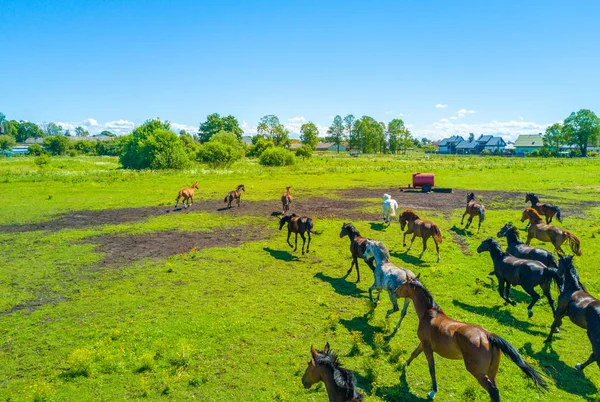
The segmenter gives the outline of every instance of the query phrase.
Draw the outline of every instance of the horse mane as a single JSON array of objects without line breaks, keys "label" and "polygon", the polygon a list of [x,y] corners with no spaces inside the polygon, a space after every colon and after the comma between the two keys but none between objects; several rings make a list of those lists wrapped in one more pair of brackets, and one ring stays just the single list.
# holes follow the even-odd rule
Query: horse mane
[{"label": "horse mane", "polygon": [[386,193],[386,194],[383,195],[383,200],[386,201],[392,198],[391,197],[390,195]]},{"label": "horse mane", "polygon": [[433,309],[439,312],[443,313],[443,311],[440,306],[436,303],[432,295],[424,286],[420,281],[416,280],[408,282],[410,287],[419,291],[427,300],[432,309]]},{"label": "horse mane", "polygon": [[419,219],[419,217],[415,212],[415,211],[411,209],[407,209],[402,213],[401,217],[407,219],[411,219],[409,218],[415,219]]},{"label": "horse mane", "polygon": [[542,220],[542,218],[540,214],[533,208],[526,208],[526,210],[529,214],[533,214],[534,216],[535,217],[541,220]]},{"label": "horse mane", "polygon": [[238,185],[236,189],[241,189],[239,188],[244,187],[244,184],[239,184],[241,185]]},{"label": "horse mane", "polygon": [[352,371],[341,367],[337,355],[334,351],[330,350],[326,352],[320,351],[314,362],[318,365],[323,365],[327,367],[332,371],[335,384],[343,390],[345,391],[346,398],[354,400],[362,401],[362,395],[356,391],[356,381]]},{"label": "horse mane", "polygon": [[515,236],[517,240],[521,240],[519,238],[518,230],[514,225],[510,224],[508,224],[507,233],[511,233]]},{"label": "horse mane", "polygon": [[[576,268],[573,263],[573,256],[561,256],[560,261],[561,262],[565,261],[563,262],[568,265],[567,266],[568,270],[568,275],[577,289],[581,289],[587,292],[587,291],[584,286],[580,281],[578,273]],[[567,275],[564,276],[567,277]]]},{"label": "horse mane", "polygon": [[371,241],[371,242],[375,247],[376,251],[377,250],[385,256],[385,259],[389,260],[390,256],[390,254],[388,250],[381,241]]},{"label": "horse mane", "polygon": [[344,224],[344,228],[349,232],[357,236],[361,236],[359,232],[352,224],[348,223],[346,224]]}]

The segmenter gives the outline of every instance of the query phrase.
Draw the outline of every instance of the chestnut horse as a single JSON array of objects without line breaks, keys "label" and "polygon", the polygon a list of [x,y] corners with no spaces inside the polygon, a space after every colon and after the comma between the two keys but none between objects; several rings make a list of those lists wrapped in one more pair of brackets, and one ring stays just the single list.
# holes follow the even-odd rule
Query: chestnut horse
[{"label": "chestnut horse", "polygon": [[526,363],[515,348],[509,342],[479,326],[461,322],[450,319],[436,303],[428,290],[419,281],[417,277],[406,281],[395,291],[397,296],[412,300],[419,320],[418,333],[420,343],[405,364],[406,368],[417,357],[424,352],[428,362],[429,370],[432,381],[432,389],[428,396],[433,399],[438,390],[435,372],[434,352],[444,358],[457,360],[462,359],[466,368],[477,380],[482,387],[487,390],[493,402],[500,401],[499,391],[496,382],[496,375],[500,364],[501,352],[505,353],[534,383],[538,387],[548,390],[544,380],[536,370]]},{"label": "chestnut horse", "polygon": [[[182,205],[186,208],[190,206],[190,199],[193,205],[194,190],[199,188],[197,182],[194,182],[191,187],[187,188],[184,188],[180,190],[176,199],[176,204],[175,208],[177,208],[180,198],[184,197],[183,198]],[[187,201],[187,206],[186,204]]]},{"label": "chestnut horse", "polygon": [[560,246],[566,242],[570,245],[571,249],[576,256],[581,256],[582,252],[580,248],[580,240],[573,234],[556,226],[544,224],[542,219],[535,209],[531,208],[527,208],[522,212],[521,223],[528,219],[530,222],[526,244],[529,245],[532,239],[535,238],[543,242],[550,242],[554,245],[556,253],[560,255],[565,253]]},{"label": "chestnut horse", "polygon": [[[360,274],[358,266],[358,258],[364,258],[364,255],[368,239],[362,237],[357,229],[352,224],[344,223],[340,233],[340,238],[348,236],[350,240],[350,249],[352,257],[352,262],[350,267],[346,274],[347,277],[351,272],[353,267],[356,266],[357,276],[356,283],[360,282]],[[364,261],[374,272],[375,268],[373,263],[373,259],[369,259]]]},{"label": "chestnut horse", "polygon": [[236,190],[229,192],[224,199],[224,202],[228,204],[227,208],[232,208],[232,202],[237,199],[237,204],[238,208],[240,206],[241,196],[241,191],[245,192],[245,188],[243,184],[240,184],[236,189]]},{"label": "chestnut horse", "polygon": [[283,207],[283,214],[287,213],[289,211],[291,202],[292,202],[293,198],[290,189],[291,191],[291,186],[286,187],[286,193],[283,194],[281,198],[282,203]]},{"label": "chestnut horse", "polygon": [[582,370],[594,361],[600,366],[600,301],[588,293],[584,286],[580,283],[578,273],[572,261],[573,256],[561,256],[559,262],[559,268],[566,281],[558,300],[558,306],[552,326],[546,342],[550,342],[554,332],[558,332],[558,328],[561,326],[563,317],[567,314],[571,321],[576,325],[587,330],[587,334],[592,346],[592,353],[585,363],[576,365],[577,369]]},{"label": "chestnut horse", "polygon": [[430,221],[420,219],[413,210],[408,209],[401,214],[399,219],[401,230],[404,230],[406,225],[408,224],[408,229],[404,232],[403,241],[403,246],[406,246],[406,236],[409,234],[413,234],[410,244],[406,252],[410,251],[414,240],[417,236],[422,238],[423,242],[423,249],[418,258],[421,258],[427,247],[427,241],[431,236],[433,239],[436,247],[437,255],[437,262],[440,262],[440,255],[439,246],[442,242],[442,235],[439,226]]},{"label": "chestnut horse", "polygon": [[[279,230],[281,230],[286,223],[288,224],[288,229],[287,242],[290,247],[294,248],[294,251],[297,251],[298,235],[299,233],[303,241],[302,248],[302,254],[305,255],[304,248],[306,241],[304,233],[307,233],[308,237],[308,243],[306,247],[306,251],[308,254],[311,241],[311,233],[318,234],[313,231],[313,223],[312,218],[304,216],[301,217],[295,214],[286,214],[280,218],[280,226]],[[289,241],[291,233],[295,233],[295,248]]]},{"label": "chestnut horse", "polygon": [[475,202],[475,196],[473,192],[467,194],[467,202],[466,209],[462,217],[461,226],[464,222],[464,216],[469,215],[468,221],[465,229],[469,228],[472,222],[474,216],[479,216],[478,229],[479,234],[481,224],[485,218],[485,208],[482,204]]},{"label": "chestnut horse", "polygon": [[318,351],[311,345],[311,360],[308,361],[308,366],[302,378],[302,384],[307,390],[316,383],[324,382],[328,395],[329,402],[363,402],[363,397],[357,390],[355,385],[356,381],[352,372],[349,370],[342,368],[336,354],[331,349],[328,342],[323,351]]},{"label": "chestnut horse", "polygon": [[532,207],[541,215],[545,216],[546,225],[547,224],[551,223],[554,216],[556,215],[558,221],[562,223],[561,211],[559,207],[549,203],[540,203],[538,197],[533,193],[528,192],[526,195],[525,202],[530,202]]}]

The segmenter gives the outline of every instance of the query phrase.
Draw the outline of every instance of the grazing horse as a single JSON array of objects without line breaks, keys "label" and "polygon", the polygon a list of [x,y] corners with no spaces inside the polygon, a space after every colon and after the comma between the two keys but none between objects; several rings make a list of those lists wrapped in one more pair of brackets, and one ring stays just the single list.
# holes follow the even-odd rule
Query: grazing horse
[{"label": "grazing horse", "polygon": [[545,216],[546,225],[547,224],[551,223],[554,216],[556,215],[558,221],[562,223],[561,211],[559,207],[549,203],[540,203],[538,196],[533,193],[528,192],[526,195],[525,202],[530,202],[532,207],[541,215]]},{"label": "grazing horse", "polygon": [[302,384],[308,390],[314,383],[324,382],[328,395],[329,402],[363,402],[363,397],[356,389],[356,382],[353,373],[349,370],[342,368],[336,354],[331,349],[328,342],[323,351],[318,351],[311,345],[311,360],[308,361],[308,366],[302,378]]},{"label": "grazing horse", "polygon": [[[367,239],[361,236],[359,232],[353,225],[348,223],[344,223],[341,230],[340,234],[340,238],[348,236],[350,240],[350,249],[352,257],[352,262],[350,267],[346,275],[347,277],[351,272],[353,267],[356,266],[357,276],[356,283],[360,282],[360,274],[358,266],[358,258],[364,258],[364,255],[367,243]],[[375,266],[373,263],[373,259],[365,260],[365,262],[371,269],[373,271],[375,270]]]},{"label": "grazing horse", "polygon": [[529,245],[532,239],[535,238],[543,242],[551,242],[554,246],[557,254],[565,254],[560,245],[566,242],[570,245],[571,249],[576,256],[581,256],[582,252],[580,248],[580,240],[573,234],[556,226],[544,224],[541,217],[534,208],[527,208],[522,212],[521,223],[528,219],[530,222],[526,244]]},{"label": "grazing horse", "polygon": [[439,226],[430,221],[420,219],[413,210],[408,209],[403,212],[399,219],[402,231],[408,223],[408,229],[404,232],[403,241],[403,246],[406,246],[406,236],[409,234],[413,234],[410,244],[406,252],[410,251],[414,240],[417,236],[422,238],[423,242],[423,249],[418,258],[420,259],[424,253],[427,247],[427,241],[431,236],[433,239],[436,247],[437,255],[437,262],[440,262],[440,255],[439,246],[442,242],[442,235]]},{"label": "grazing horse", "polygon": [[282,203],[283,207],[283,214],[285,214],[289,211],[291,202],[292,202],[293,198],[290,189],[291,191],[291,186],[286,187],[286,193],[283,194],[281,198]]},{"label": "grazing horse", "polygon": [[176,199],[176,204],[175,208],[177,208],[180,198],[183,198],[182,205],[186,208],[190,206],[190,200],[193,205],[194,190],[199,188],[197,182],[194,182],[191,187],[187,188],[184,188],[180,190]]},{"label": "grazing horse", "polygon": [[236,190],[230,191],[226,196],[223,201],[228,204],[227,208],[232,208],[232,202],[237,199],[237,204],[238,208],[240,206],[241,196],[241,192],[244,191],[245,193],[245,188],[243,184],[237,186]]},{"label": "grazing horse", "polygon": [[493,402],[500,401],[499,391],[496,383],[496,375],[500,364],[501,352],[505,353],[537,386],[547,390],[547,386],[543,378],[530,366],[523,359],[518,352],[509,342],[479,326],[461,322],[450,319],[436,303],[430,293],[417,279],[413,278],[406,281],[395,292],[397,296],[412,300],[419,320],[418,330],[419,344],[405,364],[406,368],[417,357],[424,352],[427,359],[432,383],[432,389],[428,396],[433,399],[438,390],[435,372],[434,352],[446,359],[463,360],[466,368],[477,380],[482,387],[487,390]]},{"label": "grazing horse", "polygon": [[[377,306],[382,289],[387,290],[391,302],[394,308],[387,311],[386,319],[393,313],[399,310],[396,296],[394,292],[398,287],[408,279],[415,277],[414,273],[410,270],[398,267],[389,262],[389,252],[381,242],[368,240],[364,255],[365,259],[375,258],[376,266],[374,273],[374,283],[369,289],[369,299]],[[402,321],[406,314],[408,306],[408,300],[405,300],[400,318],[394,329],[393,335],[398,331]],[[377,298],[374,302],[372,295],[373,290],[378,290]]]},{"label": "grazing horse", "polygon": [[[523,259],[512,256],[507,253],[502,251],[498,242],[494,239],[490,237],[483,241],[477,250],[478,254],[488,250],[490,254],[493,262],[494,268],[493,274],[498,278],[499,284],[499,294],[508,304],[516,305],[516,302],[510,300],[510,287],[519,285],[532,297],[532,301],[528,306],[528,316],[532,317],[533,313],[532,308],[539,299],[539,294],[533,289],[537,286],[540,286],[550,305],[553,313],[555,312],[554,301],[550,292],[552,280],[554,280],[558,287],[562,290],[562,279],[556,268],[549,268],[539,261]],[[504,295],[505,285],[506,283],[506,295]]]},{"label": "grazing horse", "polygon": [[[312,218],[304,216],[301,217],[295,214],[286,214],[280,218],[279,222],[280,226],[280,231],[287,222],[288,227],[287,244],[295,250],[292,251],[297,251],[298,235],[299,233],[303,241],[302,248],[302,254],[305,255],[304,248],[306,241],[304,233],[306,232],[308,236],[308,243],[306,247],[306,251],[308,254],[311,241],[311,233],[315,233],[313,230],[313,222]],[[295,233],[295,248],[289,241],[291,233]]]},{"label": "grazing horse", "polygon": [[518,236],[518,229],[510,223],[503,226],[497,234],[498,237],[506,237],[508,245],[506,252],[516,257],[525,259],[536,260],[541,262],[548,267],[558,268],[558,264],[554,254],[544,249],[531,247],[523,243]]},{"label": "grazing horse", "polygon": [[383,213],[382,217],[383,221],[389,225],[393,217],[394,219],[396,215],[396,211],[398,208],[398,203],[388,194],[383,194]]},{"label": "grazing horse", "polygon": [[461,224],[462,225],[464,221],[464,216],[469,215],[468,221],[465,229],[469,228],[472,222],[474,216],[479,215],[478,230],[479,234],[481,224],[485,218],[485,208],[482,204],[475,202],[475,196],[473,192],[467,194],[467,202],[466,209],[462,217]]},{"label": "grazing horse", "polygon": [[577,369],[582,370],[594,361],[600,366],[600,301],[588,293],[584,286],[580,282],[577,270],[573,263],[573,256],[561,256],[559,262],[559,269],[566,280],[558,300],[558,306],[552,326],[546,342],[551,342],[553,333],[561,326],[563,317],[567,314],[571,321],[576,325],[587,330],[587,335],[592,345],[592,353],[586,362],[576,365]]}]

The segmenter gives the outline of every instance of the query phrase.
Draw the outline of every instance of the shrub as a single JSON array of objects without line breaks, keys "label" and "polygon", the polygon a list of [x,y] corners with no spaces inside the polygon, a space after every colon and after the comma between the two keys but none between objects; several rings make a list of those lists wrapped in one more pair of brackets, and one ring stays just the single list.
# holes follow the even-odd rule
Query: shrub
[{"label": "shrub", "polygon": [[35,158],[34,162],[38,167],[42,167],[48,165],[51,161],[51,157],[46,153],[44,153],[39,156]]},{"label": "shrub", "polygon": [[303,145],[297,149],[295,153],[296,157],[302,157],[303,159],[312,157],[313,150],[310,145]]},{"label": "shrub", "polygon": [[56,155],[65,155],[71,146],[70,140],[66,137],[61,135],[57,135],[55,136],[51,136],[44,138],[43,145],[51,154]]},{"label": "shrub", "polygon": [[6,135],[0,135],[0,150],[10,150],[16,145],[16,141],[13,136]]},{"label": "shrub", "polygon": [[247,154],[249,156],[259,158],[263,152],[268,149],[274,147],[274,144],[272,140],[264,138],[260,136],[253,139],[253,144],[250,148]]},{"label": "shrub", "polygon": [[264,166],[284,166],[291,165],[295,164],[295,159],[292,153],[286,149],[279,147],[274,148],[270,148],[266,150],[260,155],[259,159],[259,163]]},{"label": "shrub", "polygon": [[481,151],[481,155],[487,156],[491,155],[491,151],[486,149],[485,149]]},{"label": "shrub", "polygon": [[91,154],[95,153],[96,149],[96,145],[95,142],[87,140],[77,140],[79,141],[75,141],[72,145],[72,148],[79,153],[86,154]]},{"label": "shrub", "polygon": [[231,146],[234,150],[240,154],[240,157],[243,157],[245,155],[246,149],[245,145],[239,138],[236,134],[230,132],[224,131],[220,131],[212,136],[208,142],[216,142]]},{"label": "shrub", "polygon": [[199,161],[206,163],[212,168],[222,168],[230,166],[234,162],[238,160],[241,156],[238,151],[229,145],[214,141],[211,140],[200,147],[197,157]]},{"label": "shrub", "polygon": [[95,151],[97,155],[104,156],[119,156],[123,149],[125,141],[128,137],[121,137],[117,139],[113,139],[105,141],[97,141],[95,145]]},{"label": "shrub", "polygon": [[31,144],[28,149],[28,154],[31,155],[37,156],[41,155],[45,152],[42,147],[38,144],[34,144],[36,143],[32,144]]}]

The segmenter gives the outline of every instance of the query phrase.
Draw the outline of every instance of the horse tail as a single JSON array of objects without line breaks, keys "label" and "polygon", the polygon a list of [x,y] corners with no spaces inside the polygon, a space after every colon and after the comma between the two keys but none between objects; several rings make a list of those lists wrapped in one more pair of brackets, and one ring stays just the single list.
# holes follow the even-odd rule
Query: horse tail
[{"label": "horse tail", "polygon": [[555,285],[556,285],[560,292],[562,292],[563,286],[563,279],[558,270],[559,269],[553,268],[546,268],[543,275],[546,280],[551,281],[553,280]]},{"label": "horse tail", "polygon": [[313,222],[312,218],[308,218],[307,223],[307,231],[311,233],[312,234],[318,235],[322,234],[322,232],[313,230]]},{"label": "horse tail", "polygon": [[581,256],[582,252],[580,246],[580,240],[575,235],[570,232],[566,231],[563,232],[571,248],[571,250],[576,254],[574,255]]},{"label": "horse tail", "polygon": [[592,346],[592,352],[596,358],[595,360],[600,368],[600,338],[598,335],[600,332],[600,312],[597,307],[592,305],[588,305],[585,309],[584,313],[586,318],[587,326],[587,334]]},{"label": "horse tail", "polygon": [[229,194],[229,193],[225,196],[224,201],[226,204],[228,202]]},{"label": "horse tail", "polygon": [[485,208],[484,206],[480,206],[479,210],[479,214],[480,222],[483,222],[485,218]]},{"label": "horse tail", "polygon": [[507,341],[498,335],[492,334],[488,334],[488,340],[492,346],[498,348],[503,352],[533,381],[536,386],[548,391],[548,386],[543,378],[535,369],[525,362],[516,349]]},{"label": "horse tail", "polygon": [[554,208],[558,221],[562,223],[561,211],[559,207],[557,206],[554,207]]},{"label": "horse tail", "polygon": [[433,224],[432,227],[432,236],[437,243],[440,244],[442,243],[443,237],[442,239],[442,234],[440,229],[437,225]]}]

